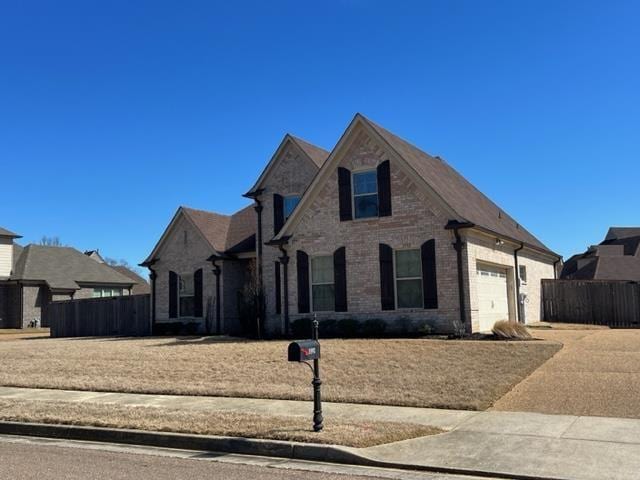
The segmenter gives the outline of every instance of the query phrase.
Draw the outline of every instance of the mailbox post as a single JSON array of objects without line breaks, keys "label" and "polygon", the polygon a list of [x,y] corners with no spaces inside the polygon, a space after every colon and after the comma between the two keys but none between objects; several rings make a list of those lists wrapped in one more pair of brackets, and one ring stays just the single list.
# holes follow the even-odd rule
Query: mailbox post
[{"label": "mailbox post", "polygon": [[[320,357],[320,346],[318,338],[318,322],[314,315],[313,325],[312,340],[303,340],[290,343],[288,350],[288,360],[307,364],[311,369],[313,373],[313,378],[312,383],[314,394],[314,403],[313,428],[317,433],[323,429],[323,419],[321,403],[321,385],[319,361]],[[313,366],[308,362],[313,359]]]}]

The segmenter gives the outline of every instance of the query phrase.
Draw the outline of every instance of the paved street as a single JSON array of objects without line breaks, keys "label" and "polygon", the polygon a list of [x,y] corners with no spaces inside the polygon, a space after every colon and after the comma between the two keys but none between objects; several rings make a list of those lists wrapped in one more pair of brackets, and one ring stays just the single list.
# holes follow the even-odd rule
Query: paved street
[{"label": "paved street", "polygon": [[236,480],[299,480],[303,475],[306,480],[369,480],[373,478],[413,480],[479,480],[475,477],[442,475],[429,473],[347,466],[309,462],[303,462],[261,457],[255,457],[139,447],[18,437],[0,436],[0,478],[15,480],[185,480],[213,479]]}]

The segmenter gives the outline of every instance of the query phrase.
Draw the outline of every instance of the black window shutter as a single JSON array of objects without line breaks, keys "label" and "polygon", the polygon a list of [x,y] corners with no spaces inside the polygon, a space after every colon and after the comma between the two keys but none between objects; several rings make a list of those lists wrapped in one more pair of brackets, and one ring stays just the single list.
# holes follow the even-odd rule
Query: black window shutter
[{"label": "black window shutter", "polygon": [[299,313],[309,313],[310,309],[309,294],[309,260],[308,256],[304,251],[298,250],[296,254],[297,274],[298,308]]},{"label": "black window shutter", "polygon": [[424,309],[438,309],[437,286],[436,260],[435,239],[431,239],[422,244],[421,249],[422,274],[423,278],[423,289]]},{"label": "black window shutter", "polygon": [[281,229],[284,224],[284,210],[283,197],[278,194],[273,194],[274,221],[274,235],[276,235]]},{"label": "black window shutter", "polygon": [[169,273],[169,318],[177,318],[178,314],[178,276],[175,272],[171,271]]},{"label": "black window shutter", "polygon": [[274,265],[275,269],[275,310],[276,314],[281,314],[281,277],[280,262],[276,260]]},{"label": "black window shutter", "polygon": [[339,166],[338,171],[339,201],[339,205],[340,221],[347,221],[352,220],[351,182],[351,172],[347,169]]},{"label": "black window shutter", "polygon": [[346,265],[346,250],[344,246],[336,250],[333,255],[334,269],[335,309],[336,312],[347,312],[347,288]]},{"label": "black window shutter", "polygon": [[203,317],[203,269],[199,269],[194,272],[194,317]]},{"label": "black window shutter", "polygon": [[386,160],[378,165],[377,170],[379,216],[392,216],[391,197],[390,160]]},{"label": "black window shutter", "polygon": [[394,284],[393,261],[393,251],[391,247],[385,244],[379,244],[380,279],[381,291],[381,306],[382,310],[395,310],[395,291]]}]

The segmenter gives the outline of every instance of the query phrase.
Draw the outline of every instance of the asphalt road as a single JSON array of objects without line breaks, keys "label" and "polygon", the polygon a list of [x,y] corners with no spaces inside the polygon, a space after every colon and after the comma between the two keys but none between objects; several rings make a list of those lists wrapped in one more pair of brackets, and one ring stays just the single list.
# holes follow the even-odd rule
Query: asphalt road
[{"label": "asphalt road", "polygon": [[371,480],[376,478],[422,480],[472,480],[472,478],[427,473],[357,467],[308,462],[298,462],[280,459],[193,452],[102,444],[98,444],[18,437],[0,436],[0,479],[23,480],[195,480],[203,479],[246,480],[301,480]]}]

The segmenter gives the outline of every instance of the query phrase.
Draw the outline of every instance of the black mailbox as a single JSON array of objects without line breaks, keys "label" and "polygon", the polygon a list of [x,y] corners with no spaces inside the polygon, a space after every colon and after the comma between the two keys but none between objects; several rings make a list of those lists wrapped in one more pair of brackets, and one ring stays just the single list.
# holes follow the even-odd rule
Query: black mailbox
[{"label": "black mailbox", "polygon": [[318,341],[314,340],[303,340],[290,343],[288,350],[288,360],[290,361],[301,362],[318,359],[320,358],[320,345]]}]

